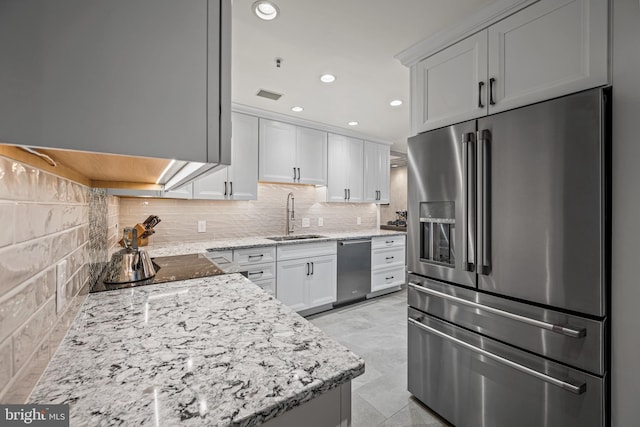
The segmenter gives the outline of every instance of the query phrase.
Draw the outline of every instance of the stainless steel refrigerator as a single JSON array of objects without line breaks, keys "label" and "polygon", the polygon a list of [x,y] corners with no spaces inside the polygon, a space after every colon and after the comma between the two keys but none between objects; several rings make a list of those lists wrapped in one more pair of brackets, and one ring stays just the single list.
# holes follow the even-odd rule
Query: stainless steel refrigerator
[{"label": "stainless steel refrigerator", "polygon": [[610,88],[599,88],[420,134],[408,140],[408,388],[413,395],[454,425],[504,427],[521,426],[601,426],[609,424],[608,372],[609,368],[610,216]]}]

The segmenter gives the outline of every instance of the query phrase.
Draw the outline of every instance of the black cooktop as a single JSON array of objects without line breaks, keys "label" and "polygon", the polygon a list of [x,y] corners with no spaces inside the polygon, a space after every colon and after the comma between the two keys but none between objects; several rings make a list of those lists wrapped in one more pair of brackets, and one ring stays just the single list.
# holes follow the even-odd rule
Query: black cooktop
[{"label": "black cooktop", "polygon": [[98,280],[92,287],[90,292],[97,292],[142,286],[175,281],[206,277],[230,273],[240,272],[237,264],[230,261],[223,257],[208,257],[203,254],[190,254],[186,255],[181,255],[151,258],[157,274],[152,278],[134,282],[115,284],[105,284],[106,269]]}]

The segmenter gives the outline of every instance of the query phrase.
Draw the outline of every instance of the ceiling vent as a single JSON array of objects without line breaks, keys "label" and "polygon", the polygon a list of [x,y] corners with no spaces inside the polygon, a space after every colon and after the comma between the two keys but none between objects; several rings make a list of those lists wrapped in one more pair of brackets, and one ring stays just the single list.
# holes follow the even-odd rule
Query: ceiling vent
[{"label": "ceiling vent", "polygon": [[262,89],[256,95],[262,97],[276,101],[283,95],[281,94],[280,94]]}]

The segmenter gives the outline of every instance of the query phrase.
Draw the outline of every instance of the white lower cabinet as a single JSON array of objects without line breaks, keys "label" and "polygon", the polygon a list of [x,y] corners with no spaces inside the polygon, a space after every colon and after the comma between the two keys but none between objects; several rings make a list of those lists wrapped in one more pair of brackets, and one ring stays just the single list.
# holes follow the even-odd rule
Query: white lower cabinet
[{"label": "white lower cabinet", "polygon": [[333,303],[337,297],[337,266],[336,241],[282,246],[277,248],[277,274],[276,295],[278,299],[295,311],[301,311]]},{"label": "white lower cabinet", "polygon": [[405,235],[387,236],[372,237],[371,266],[371,291],[372,293],[400,286],[405,283],[406,243]]}]

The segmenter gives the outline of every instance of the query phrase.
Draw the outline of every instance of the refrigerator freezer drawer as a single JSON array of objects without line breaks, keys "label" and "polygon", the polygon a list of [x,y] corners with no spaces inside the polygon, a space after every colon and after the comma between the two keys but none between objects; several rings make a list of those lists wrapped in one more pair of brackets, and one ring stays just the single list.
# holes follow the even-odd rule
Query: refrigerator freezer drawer
[{"label": "refrigerator freezer drawer", "polygon": [[604,395],[606,378],[597,377],[541,358],[447,323],[409,308],[408,340],[409,344],[408,363],[408,388],[411,393],[450,422],[459,427],[473,427],[485,425],[495,427],[537,427],[541,426],[584,427],[603,426],[605,421]]},{"label": "refrigerator freezer drawer", "polygon": [[427,313],[473,331],[499,340],[546,357],[590,372],[597,375],[605,375],[605,322],[567,314],[505,299],[414,275],[409,278],[408,293],[409,305]]}]

